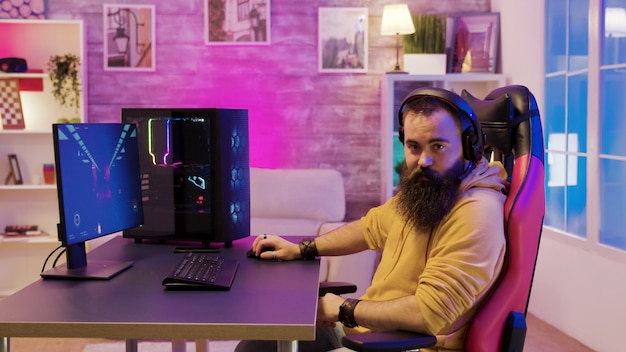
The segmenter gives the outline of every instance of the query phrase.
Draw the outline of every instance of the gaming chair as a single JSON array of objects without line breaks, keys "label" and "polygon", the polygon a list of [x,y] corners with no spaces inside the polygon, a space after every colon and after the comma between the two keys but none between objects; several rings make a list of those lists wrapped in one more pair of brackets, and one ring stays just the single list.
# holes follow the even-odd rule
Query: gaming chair
[{"label": "gaming chair", "polygon": [[[522,351],[526,332],[525,320],[545,212],[544,165],[544,149],[541,122],[536,100],[530,91],[524,86],[515,85],[495,89],[482,100],[476,98],[466,91],[461,94],[475,112],[486,136],[485,156],[490,160],[498,160],[503,162],[510,178],[510,187],[504,207],[505,234],[507,246],[504,264],[500,275],[480,309],[468,327],[465,338],[465,352]],[[436,337],[410,332],[397,331],[392,332],[356,334],[343,337],[342,345],[356,351],[375,351],[396,352],[433,346],[436,342]]]}]

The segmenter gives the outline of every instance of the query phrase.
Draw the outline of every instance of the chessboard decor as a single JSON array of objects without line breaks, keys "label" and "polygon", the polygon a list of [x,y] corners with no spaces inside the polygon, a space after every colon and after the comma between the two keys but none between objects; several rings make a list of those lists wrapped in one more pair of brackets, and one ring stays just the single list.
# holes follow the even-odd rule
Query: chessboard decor
[{"label": "chessboard decor", "polygon": [[19,89],[19,80],[16,78],[0,78],[0,114],[3,129],[7,130],[12,129],[25,129],[24,117],[23,117],[21,101]]}]

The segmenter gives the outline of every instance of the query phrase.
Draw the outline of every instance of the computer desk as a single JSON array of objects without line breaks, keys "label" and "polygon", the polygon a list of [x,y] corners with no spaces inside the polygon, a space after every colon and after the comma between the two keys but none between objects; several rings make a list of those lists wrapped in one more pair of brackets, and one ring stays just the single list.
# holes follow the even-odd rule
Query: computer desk
[{"label": "computer desk", "polygon": [[250,249],[253,236],[234,241],[232,247],[223,249],[218,255],[239,260],[239,267],[230,291],[166,291],[160,283],[182,254],[173,252],[175,245],[138,242],[118,236],[87,254],[89,259],[133,261],[134,266],[109,280],[92,280],[86,281],[46,279],[37,281],[12,295],[0,300],[0,352],[8,352],[10,348],[10,337],[97,338],[127,339],[126,351],[135,351],[137,339],[198,340],[277,340],[280,351],[297,351],[297,340],[314,340],[318,290],[319,261],[265,261],[247,258],[246,251]]}]

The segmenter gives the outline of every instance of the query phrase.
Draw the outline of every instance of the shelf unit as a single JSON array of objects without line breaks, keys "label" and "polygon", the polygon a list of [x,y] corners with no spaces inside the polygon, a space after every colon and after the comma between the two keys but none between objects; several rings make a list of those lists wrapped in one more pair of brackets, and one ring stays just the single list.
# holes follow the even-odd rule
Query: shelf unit
[{"label": "shelf unit", "polygon": [[[43,163],[54,163],[51,124],[56,122],[61,118],[75,117],[76,113],[73,109],[60,106],[51,94],[52,86],[47,69],[47,63],[51,56],[72,53],[80,57],[81,108],[78,114],[82,121],[86,121],[86,96],[87,82],[84,26],[82,20],[0,20],[0,57],[14,57],[23,58],[27,61],[28,69],[37,73],[10,73],[0,72],[0,79],[9,78],[36,80],[35,89],[20,90],[22,109],[26,127],[22,130],[2,130],[0,125],[0,229],[7,225],[37,224],[41,230],[51,234],[45,238],[19,241],[0,241],[0,252],[2,252],[2,266],[9,272],[3,272],[2,277],[9,277],[11,270],[20,267],[15,273],[16,279],[4,280],[0,287],[0,293],[9,293],[17,289],[23,284],[38,278],[40,269],[47,254],[58,245],[56,228],[59,221],[59,216],[56,186],[43,184]],[[10,184],[6,185],[4,181],[11,169],[7,158],[7,154],[16,154],[24,184],[20,185]]]},{"label": "shelf unit", "polygon": [[394,191],[399,181],[399,174],[395,170],[395,166],[404,161],[403,146],[398,140],[398,120],[397,115],[400,105],[406,96],[413,90],[420,87],[439,87],[459,93],[465,89],[478,98],[482,98],[492,90],[505,85],[506,81],[504,76],[500,74],[491,74],[470,73],[464,74],[420,75],[394,74],[388,74],[382,77],[381,84],[381,204],[392,197]]},{"label": "shelf unit", "polygon": [[[6,77],[17,78],[37,79],[41,79],[48,78],[48,74],[46,73],[30,73],[26,72],[20,73],[10,73],[0,72],[0,78]],[[1,22],[0,25],[1,27]]]}]

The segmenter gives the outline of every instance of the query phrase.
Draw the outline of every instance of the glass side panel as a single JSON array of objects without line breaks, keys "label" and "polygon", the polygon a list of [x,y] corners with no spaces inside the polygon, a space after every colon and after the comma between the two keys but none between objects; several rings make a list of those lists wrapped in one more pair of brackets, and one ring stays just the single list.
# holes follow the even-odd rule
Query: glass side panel
[{"label": "glass side panel", "polygon": [[400,177],[401,172],[404,165],[404,145],[399,141],[397,133],[394,133],[393,137],[393,186],[394,192],[399,183]]},{"label": "glass side panel", "polygon": [[429,81],[397,81],[393,83],[394,94],[393,109],[394,113],[393,117],[394,121],[394,132],[398,132],[399,126],[398,116],[397,114],[404,99],[414,90],[418,88],[425,87],[430,87],[435,86],[435,82]]}]

